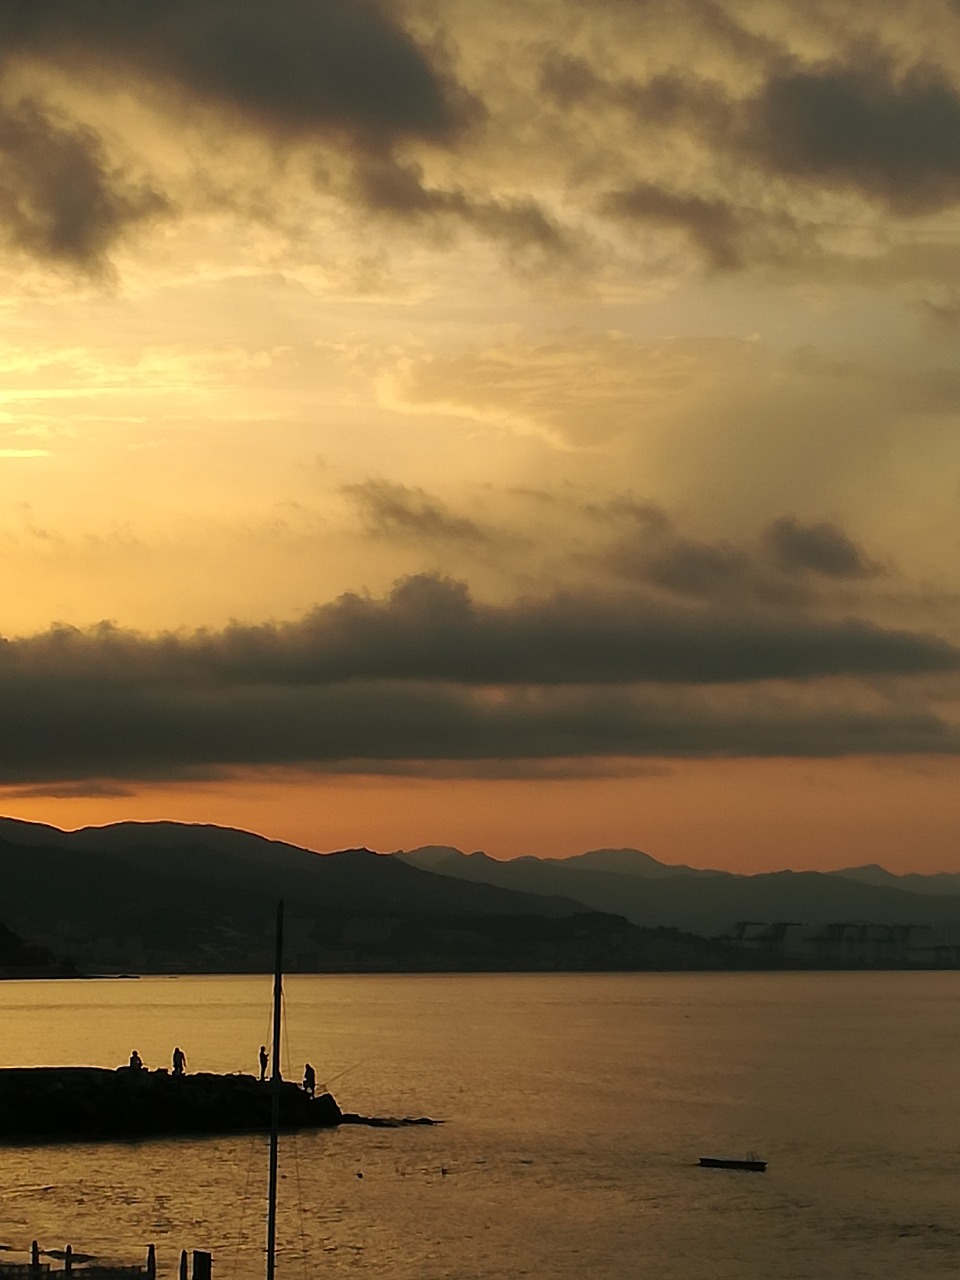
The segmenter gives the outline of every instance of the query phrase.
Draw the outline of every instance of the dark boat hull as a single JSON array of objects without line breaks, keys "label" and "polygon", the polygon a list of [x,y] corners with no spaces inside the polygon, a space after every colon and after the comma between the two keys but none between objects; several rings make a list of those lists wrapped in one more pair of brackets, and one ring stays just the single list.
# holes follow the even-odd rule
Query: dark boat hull
[{"label": "dark boat hull", "polygon": [[745,1171],[766,1172],[767,1164],[766,1160],[750,1159],[735,1159],[703,1157],[699,1159],[699,1167],[730,1169]]}]

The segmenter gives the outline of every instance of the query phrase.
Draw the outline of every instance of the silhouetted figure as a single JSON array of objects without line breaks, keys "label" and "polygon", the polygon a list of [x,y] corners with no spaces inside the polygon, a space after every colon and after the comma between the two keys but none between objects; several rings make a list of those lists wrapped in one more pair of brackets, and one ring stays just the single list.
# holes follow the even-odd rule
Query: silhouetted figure
[{"label": "silhouetted figure", "polygon": [[173,1069],[174,1076],[183,1076],[185,1072],[186,1060],[184,1053],[179,1047],[175,1047],[173,1053],[172,1061]]},{"label": "silhouetted figure", "polygon": [[311,1099],[315,1096],[316,1086],[316,1078],[314,1069],[310,1063],[306,1063],[304,1068],[303,1085],[304,1090]]},{"label": "silhouetted figure", "polygon": [[137,1050],[135,1048],[130,1055],[129,1066],[131,1070],[138,1071],[143,1070],[143,1062]]},{"label": "silhouetted figure", "polygon": [[265,1046],[261,1045],[259,1050],[260,1082],[264,1082],[266,1078],[266,1074],[269,1060],[268,1054]]}]

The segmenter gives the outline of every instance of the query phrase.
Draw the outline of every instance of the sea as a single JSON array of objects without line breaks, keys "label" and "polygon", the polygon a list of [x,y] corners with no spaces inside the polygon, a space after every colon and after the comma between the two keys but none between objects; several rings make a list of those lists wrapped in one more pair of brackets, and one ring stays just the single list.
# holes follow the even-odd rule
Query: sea
[{"label": "sea", "polygon": [[[384,1116],[429,1116],[444,1122],[434,1127],[346,1128],[282,1137],[277,1279],[348,1277],[399,1280],[698,1280],[956,1277],[960,1272],[960,972],[732,974],[289,976],[284,987],[283,1070],[297,1080],[308,1060],[345,1110]],[[134,1263],[155,1243],[161,1277],[175,1277],[181,1249],[211,1251],[214,1280],[250,1280],[263,1275],[268,1149],[262,1134],[199,1139],[0,1147],[0,1243],[13,1261],[31,1242]],[[175,1044],[186,1052],[188,1070],[256,1073],[259,1044],[270,1043],[270,977],[180,977],[0,983],[0,1065],[123,1064],[136,1047],[148,1067],[169,1066]],[[699,1156],[742,1157],[752,1153],[769,1162],[766,1174],[701,1169]]]}]

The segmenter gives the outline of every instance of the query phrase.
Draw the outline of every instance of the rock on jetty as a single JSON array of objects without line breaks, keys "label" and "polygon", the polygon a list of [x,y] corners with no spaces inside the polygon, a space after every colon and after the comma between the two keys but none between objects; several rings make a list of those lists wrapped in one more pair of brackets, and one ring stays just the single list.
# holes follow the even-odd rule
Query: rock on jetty
[{"label": "rock on jetty", "polygon": [[[208,1134],[270,1130],[271,1084],[243,1074],[221,1075],[206,1073],[174,1075],[165,1070],[120,1068],[116,1070],[91,1067],[0,1068],[0,1142],[21,1140],[132,1139],[189,1134]],[[296,1083],[280,1083],[280,1128],[285,1130],[333,1127],[344,1119],[336,1101],[328,1092],[311,1099]]]}]

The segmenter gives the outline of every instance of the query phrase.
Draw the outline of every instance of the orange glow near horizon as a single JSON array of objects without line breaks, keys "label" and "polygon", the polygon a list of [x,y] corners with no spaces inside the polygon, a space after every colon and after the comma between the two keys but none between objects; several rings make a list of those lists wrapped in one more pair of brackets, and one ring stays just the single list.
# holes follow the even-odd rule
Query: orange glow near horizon
[{"label": "orange glow near horizon", "polygon": [[521,856],[566,857],[599,847],[638,847],[661,861],[750,873],[787,869],[827,870],[877,861],[894,873],[960,871],[960,763],[952,760],[925,762],[895,760],[666,762],[637,777],[551,781],[296,777],[150,789],[122,797],[0,798],[4,815],[69,828],[114,822],[172,820],[239,827],[324,852],[362,845],[383,853],[427,844],[450,845],[468,853],[478,848],[499,860]]}]

